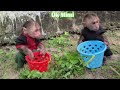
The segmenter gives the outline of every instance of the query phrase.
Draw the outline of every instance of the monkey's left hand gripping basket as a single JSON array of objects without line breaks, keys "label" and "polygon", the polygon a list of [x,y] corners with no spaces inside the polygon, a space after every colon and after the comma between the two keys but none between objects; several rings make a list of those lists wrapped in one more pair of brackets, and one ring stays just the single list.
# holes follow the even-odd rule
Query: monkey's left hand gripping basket
[{"label": "monkey's left hand gripping basket", "polygon": [[38,70],[40,72],[46,72],[48,68],[48,65],[51,60],[50,54],[48,53],[47,53],[44,55],[39,52],[34,52],[34,59],[32,60],[30,60],[28,55],[25,56],[25,58],[28,64],[28,66],[31,72],[33,70]]}]

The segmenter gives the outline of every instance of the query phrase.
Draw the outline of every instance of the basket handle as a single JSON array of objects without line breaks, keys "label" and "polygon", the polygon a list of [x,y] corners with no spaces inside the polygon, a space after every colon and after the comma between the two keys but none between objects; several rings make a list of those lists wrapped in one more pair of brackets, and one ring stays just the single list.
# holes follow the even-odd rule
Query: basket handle
[{"label": "basket handle", "polygon": [[95,55],[92,55],[92,56],[87,62],[86,61],[84,65],[86,66],[94,59]]}]

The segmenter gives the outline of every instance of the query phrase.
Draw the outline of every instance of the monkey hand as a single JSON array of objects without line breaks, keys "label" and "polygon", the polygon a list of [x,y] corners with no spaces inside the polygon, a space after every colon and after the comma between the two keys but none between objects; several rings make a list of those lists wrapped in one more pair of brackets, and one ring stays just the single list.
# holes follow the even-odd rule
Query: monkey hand
[{"label": "monkey hand", "polygon": [[47,51],[43,48],[39,49],[41,48],[38,48],[38,51],[44,55],[46,52]]},{"label": "monkey hand", "polygon": [[33,52],[30,50],[28,51],[28,55],[31,61],[32,59],[33,61],[34,56]]},{"label": "monkey hand", "polygon": [[43,55],[47,52],[46,51],[45,49],[41,49],[40,51]]},{"label": "monkey hand", "polygon": [[18,50],[26,55],[28,55],[31,60],[34,58],[34,54],[33,53],[30,49],[25,46],[23,46],[18,49]]},{"label": "monkey hand", "polygon": [[80,40],[82,41],[78,41],[78,45],[82,43],[84,41]]},{"label": "monkey hand", "polygon": [[108,41],[104,41],[104,43],[107,47],[108,49],[109,45]]}]

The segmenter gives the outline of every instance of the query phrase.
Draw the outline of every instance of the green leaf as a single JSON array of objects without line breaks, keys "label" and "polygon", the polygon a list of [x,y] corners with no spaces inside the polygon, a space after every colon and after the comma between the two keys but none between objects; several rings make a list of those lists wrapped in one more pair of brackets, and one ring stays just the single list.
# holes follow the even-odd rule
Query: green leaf
[{"label": "green leaf", "polygon": [[57,65],[61,65],[62,63],[62,61],[60,60],[56,62]]},{"label": "green leaf", "polygon": [[3,54],[3,50],[0,49],[0,54]]},{"label": "green leaf", "polygon": [[55,60],[59,60],[59,56],[57,54],[53,54],[53,55],[55,58]]},{"label": "green leaf", "polygon": [[30,71],[28,70],[22,70],[24,71],[20,72],[19,79],[27,79],[29,74],[30,74]]},{"label": "green leaf", "polygon": [[29,73],[28,78],[33,78],[40,73],[36,70],[33,70]]},{"label": "green leaf", "polygon": [[65,57],[69,57],[68,56],[67,52],[63,52]]},{"label": "green leaf", "polygon": [[69,33],[65,31],[64,34],[64,35],[68,36],[66,35],[69,35]]},{"label": "green leaf", "polygon": [[24,70],[22,73],[26,76],[30,74],[30,71],[28,70]]},{"label": "green leaf", "polygon": [[62,65],[61,63],[61,67],[64,68],[65,66],[64,62]]},{"label": "green leaf", "polygon": [[73,65],[71,63],[70,66],[67,68],[71,69]]},{"label": "green leaf", "polygon": [[32,75],[34,77],[40,78],[41,76],[40,72],[37,72]]},{"label": "green leaf", "polygon": [[63,77],[67,78],[67,76],[69,76],[71,74],[70,71],[66,73]]},{"label": "green leaf", "polygon": [[57,49],[58,53],[60,53],[62,51],[59,49]]},{"label": "green leaf", "polygon": [[71,63],[67,62],[65,63],[68,68],[70,65],[70,64]]},{"label": "green leaf", "polygon": [[79,61],[80,60],[72,59],[69,61],[73,64],[77,64]]},{"label": "green leaf", "polygon": [[33,70],[32,69],[31,74],[34,74],[38,72],[37,70]]}]

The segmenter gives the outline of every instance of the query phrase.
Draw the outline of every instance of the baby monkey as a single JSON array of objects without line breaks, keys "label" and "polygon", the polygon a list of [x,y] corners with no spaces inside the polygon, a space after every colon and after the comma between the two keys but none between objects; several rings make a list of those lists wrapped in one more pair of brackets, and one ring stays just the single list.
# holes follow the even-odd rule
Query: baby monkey
[{"label": "baby monkey", "polygon": [[34,59],[34,55],[33,52],[38,51],[43,54],[47,53],[46,52],[46,51],[40,39],[41,35],[40,30],[40,25],[36,22],[32,20],[28,20],[30,21],[27,21],[23,24],[22,28],[21,32],[22,31],[20,35],[16,38],[15,43],[16,41],[16,47],[19,52],[17,54],[15,58],[15,62],[17,63],[17,67],[20,68],[22,68],[24,64],[25,62],[26,64],[25,56],[28,55],[31,60]]},{"label": "baby monkey", "polygon": [[97,15],[92,13],[93,14],[86,14],[83,19],[82,23],[84,28],[81,30],[81,33],[80,38],[78,42],[78,44],[79,44],[85,41],[92,40],[98,40],[104,42],[106,44],[107,48],[104,54],[104,62],[106,59],[106,57],[111,57],[113,54],[110,49],[110,46],[106,35],[105,34],[106,31],[104,30],[100,24],[100,20],[98,16]]}]

